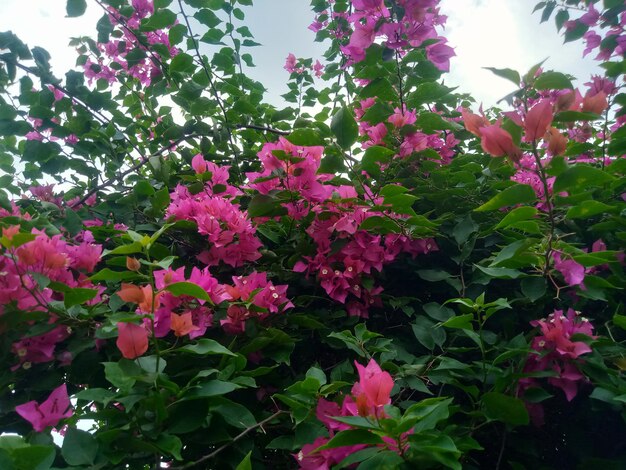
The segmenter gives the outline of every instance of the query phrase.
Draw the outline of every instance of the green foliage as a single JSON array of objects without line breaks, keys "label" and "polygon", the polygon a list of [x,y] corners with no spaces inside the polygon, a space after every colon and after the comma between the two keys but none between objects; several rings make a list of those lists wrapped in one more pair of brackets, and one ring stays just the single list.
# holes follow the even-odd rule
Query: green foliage
[{"label": "green foliage", "polygon": [[[381,25],[416,21],[403,1],[384,0],[390,15],[367,24],[377,37],[365,50],[348,53],[357,5],[345,0],[310,2],[321,26],[316,38],[329,46],[323,60],[289,57],[282,105],[268,103],[265,86],[250,77],[258,44],[245,21],[251,0],[155,0],[153,10],[141,11],[141,2],[66,0],[67,17],[79,17],[89,8],[104,8],[93,35],[71,40],[78,53],[77,68],[57,77],[44,48],[30,47],[10,32],[0,33],[0,359],[0,469],[225,468],[293,468],[306,458],[311,466],[366,469],[425,468],[620,468],[625,460],[626,371],[623,250],[626,239],[623,61],[612,33],[604,38],[606,82],[595,81],[606,96],[582,88],[574,95],[574,77],[536,65],[524,74],[508,68],[486,68],[518,87],[506,100],[515,106],[471,116],[466,108],[474,100],[443,84],[445,41],[433,38],[413,47],[401,32],[394,47]],[[622,1],[538,3],[541,21],[554,20],[565,41],[578,40],[591,28],[575,16],[592,2],[603,14],[597,29],[616,27],[626,8]],[[56,394],[62,384],[72,399],[67,410]],[[51,429],[65,427],[64,436],[52,440]],[[604,436],[590,445],[589,435]]]}]

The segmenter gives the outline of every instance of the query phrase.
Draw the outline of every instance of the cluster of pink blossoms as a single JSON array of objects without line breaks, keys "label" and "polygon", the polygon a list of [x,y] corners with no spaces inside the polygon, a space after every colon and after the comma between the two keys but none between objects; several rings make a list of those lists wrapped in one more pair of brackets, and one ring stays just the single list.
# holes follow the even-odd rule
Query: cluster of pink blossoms
[{"label": "cluster of pink blossoms", "polygon": [[[49,237],[45,232],[33,229],[34,239],[16,248],[8,248],[0,258],[0,316],[6,311],[8,305],[15,303],[18,309],[24,311],[47,311],[48,302],[55,300],[62,300],[63,296],[47,287],[41,287],[37,281],[42,276],[50,280],[64,284],[71,288],[97,288],[88,279],[86,274],[93,271],[101,256],[102,246],[95,244],[91,232],[83,232],[76,237],[78,244],[70,244],[61,239],[61,234]],[[32,364],[54,361],[56,345],[69,337],[71,331],[64,325],[53,326],[58,319],[51,313],[47,322],[51,325],[50,331],[40,335],[24,338],[12,344],[12,349],[18,361],[14,368],[20,367],[29,368]],[[19,225],[2,229],[2,236],[10,243],[14,236],[19,233]],[[60,353],[57,358],[63,363],[71,362],[71,355]],[[103,289],[98,287],[98,294],[89,303],[98,303]]]},{"label": "cluster of pink blossoms", "polygon": [[[84,65],[84,72],[90,83],[95,79],[103,79],[111,83],[115,82],[120,71],[138,79],[144,86],[149,86],[155,78],[162,74],[158,63],[164,61],[163,57],[156,56],[157,52],[150,50],[137,39],[138,34],[145,36],[148,46],[159,44],[167,47],[170,57],[177,55],[179,51],[176,47],[170,46],[168,29],[159,30],[142,33],[134,33],[140,26],[141,20],[148,17],[154,13],[154,7],[153,0],[132,0],[133,14],[127,18],[123,16],[114,7],[109,7],[109,19],[112,25],[120,25],[121,39],[111,39],[106,43],[99,43],[98,47],[107,59],[99,57],[95,63],[89,58]],[[132,45],[146,53],[146,57],[142,59],[129,61],[127,56],[133,49],[128,45]],[[111,66],[114,62],[117,66]]]},{"label": "cluster of pink blossoms", "polygon": [[389,136],[400,142],[398,157],[404,158],[427,149],[434,149],[439,155],[440,159],[436,160],[441,164],[448,164],[456,153],[454,149],[459,142],[451,132],[443,138],[438,134],[427,134],[419,131],[407,132],[405,126],[411,126],[417,122],[417,114],[416,110],[407,109],[405,105],[403,108],[395,108],[393,113],[388,117],[386,121],[375,124],[367,122],[364,118],[368,109],[376,103],[376,98],[367,98],[360,101],[355,109],[355,116],[358,122],[360,135],[369,137],[368,141],[363,144],[363,148],[374,146],[386,146],[385,138]]},{"label": "cluster of pink blossoms", "polygon": [[[297,146],[281,137],[277,143],[266,143],[258,155],[263,167],[263,171],[247,173],[249,187],[265,195],[273,191],[287,191],[297,195],[292,200],[282,203],[292,218],[299,220],[313,212],[315,218],[306,231],[316,244],[316,254],[296,263],[293,270],[316,276],[328,295],[334,300],[346,304],[349,315],[367,317],[369,306],[381,306],[379,295],[383,288],[378,286],[365,287],[364,276],[374,276],[374,271],[381,272],[384,265],[391,263],[402,253],[407,253],[414,257],[418,254],[438,250],[433,239],[413,239],[401,234],[375,235],[359,228],[360,224],[369,217],[380,216],[380,212],[370,210],[370,206],[360,199],[354,187],[324,184],[334,177],[330,174],[318,174],[324,147],[318,146]],[[372,204],[383,204],[383,198],[375,198],[369,193]],[[401,218],[391,213],[389,217]]]},{"label": "cluster of pink blossoms", "polygon": [[[327,174],[318,174],[324,149],[322,146],[296,146],[281,136],[277,143],[266,143],[257,155],[263,167],[262,172],[250,172],[245,174],[250,182],[248,187],[257,191],[261,194],[266,195],[275,190],[285,190],[298,195],[292,202],[282,204],[287,208],[289,215],[295,219],[300,219],[307,215],[312,205],[320,203],[328,199],[333,194],[333,187],[322,184],[332,179],[335,175]],[[298,201],[301,197],[304,201]]]},{"label": "cluster of pink blossoms", "polygon": [[[119,323],[118,347],[126,358],[135,358],[145,353],[148,347],[148,338],[151,333],[156,337],[165,337],[172,331],[176,337],[188,336],[191,340],[203,336],[214,323],[214,307],[225,301],[229,301],[226,317],[219,323],[228,334],[240,334],[244,332],[246,320],[253,318],[263,320],[273,313],[278,313],[294,306],[286,296],[287,285],[275,285],[267,280],[266,273],[254,272],[247,276],[233,276],[233,286],[221,284],[212,276],[207,268],[200,270],[194,266],[188,278],[185,274],[185,266],[174,270],[168,269],[154,272],[155,283],[158,293],[153,293],[151,284],[141,287],[124,283],[121,290],[117,293],[123,301],[137,303],[137,314],[154,314],[152,318],[144,317],[142,325]],[[176,296],[166,290],[169,285],[177,282],[191,282],[206,291],[213,305],[210,305],[204,300],[182,295]]]},{"label": "cluster of pink blossoms", "polygon": [[[626,12],[621,13],[617,22],[611,20],[596,9],[593,2],[579,2],[580,6],[588,10],[576,19],[565,21],[564,26],[566,32],[575,30],[581,27],[587,29],[583,37],[586,42],[586,47],[583,53],[584,56],[597,49],[596,59],[606,61],[614,57],[620,58],[626,55]],[[606,28],[606,31],[600,31]]]},{"label": "cluster of pink blossoms", "polygon": [[353,29],[347,44],[341,46],[341,50],[348,58],[348,65],[362,61],[365,57],[365,50],[374,43],[377,38],[382,38],[386,47],[402,54],[408,50],[420,46],[426,41],[433,40],[426,47],[426,56],[439,70],[448,71],[450,66],[450,58],[455,55],[453,49],[446,44],[446,39],[438,35],[435,27],[445,22],[445,16],[440,15],[437,7],[439,0],[397,0],[398,5],[404,10],[403,18],[394,18],[385,5],[383,0],[354,0],[352,4],[355,10],[351,15],[345,15],[345,19]]},{"label": "cluster of pink blossoms", "polygon": [[267,279],[266,273],[253,272],[247,276],[234,276],[232,280],[234,285],[225,287],[231,305],[227,308],[227,317],[219,321],[221,325],[228,334],[242,334],[245,330],[245,321],[251,318],[264,319],[272,313],[278,313],[294,307],[293,303],[286,297],[287,285],[275,285]]},{"label": "cluster of pink blossoms", "polygon": [[256,236],[256,231],[248,217],[246,212],[241,210],[238,204],[232,202],[232,198],[240,193],[236,188],[228,184],[228,167],[220,167],[214,163],[205,161],[201,155],[197,155],[193,160],[192,164],[197,174],[211,173],[211,178],[206,183],[203,191],[193,194],[185,187],[179,184],[171,195],[171,203],[167,210],[167,215],[178,220],[188,220],[197,223],[199,233],[206,236],[210,244],[208,249],[199,255],[198,259],[209,266],[215,266],[222,262],[233,267],[238,267],[249,261],[254,261],[261,257],[259,250],[262,244]]},{"label": "cluster of pink blossoms", "polygon": [[[528,357],[524,372],[529,373],[541,371],[554,371],[556,376],[548,378],[549,383],[563,391],[569,402],[576,396],[579,383],[586,379],[577,366],[583,361],[578,357],[593,350],[583,341],[572,341],[572,335],[581,334],[594,338],[593,327],[589,321],[570,308],[565,316],[563,310],[556,310],[545,319],[532,321],[531,325],[540,328],[541,334],[533,339],[532,348],[535,352]],[[543,423],[543,409],[537,405],[531,405],[529,409],[535,423],[539,424]],[[520,392],[539,386],[535,378],[529,377],[520,380]]]},{"label": "cluster of pink blossoms", "polygon": [[[349,186],[335,187],[340,199],[332,199],[312,209],[317,216],[306,231],[316,244],[316,254],[312,256],[303,256],[304,260],[296,263],[294,271],[316,276],[329,297],[338,302],[345,303],[349,315],[367,318],[369,308],[373,306],[383,306],[379,295],[383,290],[382,286],[371,285],[367,287],[366,278],[372,278],[376,272],[382,272],[383,266],[391,263],[402,253],[408,253],[413,257],[439,249],[433,239],[415,239],[399,234],[375,235],[357,227],[368,218],[382,213],[370,210],[368,205],[360,202],[355,189]],[[376,204],[382,204],[383,198],[374,198],[372,202]]]},{"label": "cluster of pink blossoms", "polygon": [[[287,57],[285,62],[284,69],[291,74],[295,73],[298,74],[303,74],[308,68],[303,64],[298,62],[297,58],[293,53],[289,53]],[[321,77],[323,73],[324,66],[317,59],[315,63],[310,67],[316,77]]]},{"label": "cluster of pink blossoms", "polygon": [[[382,370],[375,360],[371,359],[366,367],[355,362],[359,377],[359,381],[354,384],[350,395],[345,396],[341,406],[334,402],[320,398],[317,407],[316,416],[327,428],[330,438],[334,436],[335,432],[352,429],[350,425],[344,424],[332,418],[337,417],[352,416],[371,417],[377,419],[385,417],[384,406],[391,403],[390,394],[394,384],[393,379],[389,373]],[[339,463],[348,456],[368,446],[364,444],[340,447],[318,451],[317,449],[327,443],[329,438],[319,437],[311,444],[305,445],[298,454],[294,455],[299,464],[300,468],[312,470],[326,470]],[[398,442],[392,439],[383,437],[387,449],[400,453],[405,450],[407,432],[400,441],[401,450],[398,446]]]}]

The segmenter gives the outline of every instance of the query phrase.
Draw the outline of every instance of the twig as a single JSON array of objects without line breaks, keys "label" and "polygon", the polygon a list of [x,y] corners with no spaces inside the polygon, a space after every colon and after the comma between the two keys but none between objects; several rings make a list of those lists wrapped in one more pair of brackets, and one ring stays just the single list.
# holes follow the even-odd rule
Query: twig
[{"label": "twig", "polygon": [[218,448],[211,453],[202,457],[197,460],[178,467],[171,467],[170,470],[183,470],[191,468],[213,458],[218,454],[245,436],[256,428],[261,427],[287,411],[283,410],[279,410],[270,416],[252,426],[249,427],[236,436],[230,441]]},{"label": "twig", "polygon": [[269,127],[251,124],[238,124],[233,127],[236,129],[250,129],[268,132],[273,133],[279,135],[288,135],[292,132],[288,131],[284,131],[277,129]]},{"label": "twig", "polygon": [[124,177],[138,169],[150,160],[150,158],[161,156],[166,151],[177,145],[181,142],[189,138],[197,137],[197,134],[180,138],[146,157],[142,158],[135,164],[115,177],[110,178],[102,183],[89,190],[83,197],[71,206],[73,208],[83,204],[89,197],[118,180],[122,180]]}]

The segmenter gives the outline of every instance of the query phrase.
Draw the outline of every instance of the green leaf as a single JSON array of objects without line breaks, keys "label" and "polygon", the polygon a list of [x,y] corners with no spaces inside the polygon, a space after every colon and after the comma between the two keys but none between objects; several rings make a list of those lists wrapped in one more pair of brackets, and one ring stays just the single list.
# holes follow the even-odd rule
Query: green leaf
[{"label": "green leaf", "polygon": [[271,217],[285,215],[287,214],[287,209],[279,204],[281,203],[275,198],[269,195],[258,194],[254,195],[249,204],[247,210],[249,217]]},{"label": "green leaf", "polygon": [[252,452],[251,450],[237,466],[235,470],[252,470],[251,456]]},{"label": "green leaf", "polygon": [[241,386],[235,383],[218,380],[211,380],[191,388],[184,396],[185,399],[200,398],[219,396],[224,395],[237,389],[241,388]]},{"label": "green leaf", "polygon": [[514,269],[495,267],[484,267],[479,265],[475,265],[477,268],[489,276],[493,278],[508,279],[515,279],[523,275],[523,273],[519,271]]},{"label": "green leaf", "polygon": [[114,271],[108,268],[104,268],[89,278],[92,281],[121,281],[126,280],[135,279],[139,276],[133,272],[123,271]]},{"label": "green leaf", "polygon": [[88,432],[74,428],[69,428],[65,434],[61,451],[63,457],[67,463],[74,466],[83,465],[92,465],[98,451],[98,443],[92,434]]},{"label": "green leaf", "polygon": [[310,146],[323,145],[325,144],[324,140],[319,133],[313,130],[305,128],[297,128],[292,133],[285,137],[288,141],[295,145],[306,146]]},{"label": "green leaf", "polygon": [[603,185],[616,179],[602,170],[583,164],[578,164],[571,167],[559,175],[555,180],[553,188],[554,194],[563,191],[579,190],[577,192],[585,191],[590,187],[595,187]]},{"label": "green leaf", "polygon": [[64,303],[66,307],[70,307],[81,304],[93,299],[98,293],[98,289],[82,288],[72,288],[64,293]]},{"label": "green leaf", "polygon": [[18,470],[46,470],[50,469],[55,459],[56,453],[55,448],[51,446],[37,445],[29,445],[31,446],[16,448],[11,452],[14,462],[17,464],[15,468]]},{"label": "green leaf", "polygon": [[591,217],[600,214],[617,211],[616,207],[608,205],[598,201],[592,200],[588,200],[582,202],[579,204],[570,208],[565,216],[570,219],[585,218]]},{"label": "green leaf", "polygon": [[482,67],[485,69],[490,71],[499,77],[504,78],[512,82],[519,87],[521,80],[520,74],[516,71],[512,69],[508,68],[502,68],[502,69],[491,67]]},{"label": "green leaf", "polygon": [[426,133],[433,133],[440,130],[451,130],[456,131],[462,129],[462,126],[447,120],[437,113],[427,112],[422,112],[418,117],[415,125]]},{"label": "green leaf", "polygon": [[356,429],[354,430],[346,430],[338,433],[324,445],[318,448],[320,450],[330,449],[339,447],[356,445],[361,444],[367,444],[374,445],[383,444],[384,442],[381,437],[366,430],[362,429]]},{"label": "green leaf", "polygon": [[473,330],[472,322],[474,318],[474,314],[465,314],[456,316],[455,316],[447,320],[443,323],[443,326],[450,328],[462,329]]},{"label": "green leaf", "polygon": [[534,87],[538,90],[567,89],[574,89],[573,85],[571,81],[565,74],[559,72],[549,71],[543,73],[536,79],[534,83]]},{"label": "green leaf", "polygon": [[626,315],[615,314],[613,317],[613,323],[617,326],[624,330],[626,330]]},{"label": "green leaf", "polygon": [[67,17],[77,17],[82,15],[85,13],[87,6],[86,0],[67,0],[66,7]]},{"label": "green leaf", "polygon": [[397,94],[395,90],[389,81],[385,78],[376,78],[363,88],[361,90],[359,94],[360,98],[375,97],[382,101],[393,101],[397,99]]},{"label": "green leaf", "polygon": [[184,53],[179,53],[170,61],[170,71],[177,72],[185,72],[194,70],[193,58],[189,55]]},{"label": "green leaf", "polygon": [[514,223],[526,220],[531,219],[539,212],[535,207],[526,206],[522,206],[514,209],[510,212],[496,225],[495,229],[507,228],[510,225]]},{"label": "green leaf", "polygon": [[163,288],[176,296],[180,296],[184,295],[192,297],[212,303],[212,301],[207,291],[198,285],[194,283],[185,281],[169,284]]},{"label": "green leaf", "polygon": [[104,362],[105,374],[106,379],[113,385],[118,388],[124,393],[128,393],[136,382],[136,376],[141,373],[141,369],[135,364],[122,360],[119,362]]},{"label": "green leaf", "polygon": [[143,251],[144,246],[138,241],[125,245],[121,245],[109,251],[104,251],[103,256],[123,254],[128,254],[137,253]]},{"label": "green leaf", "polygon": [[533,277],[524,278],[521,282],[521,289],[523,294],[532,302],[534,302],[545,295],[546,291],[546,281],[544,277],[532,276]]},{"label": "green leaf", "polygon": [[342,107],[334,115],[331,122],[331,129],[334,135],[336,136],[338,144],[344,149],[348,149],[356,142],[358,135],[358,126],[351,111],[347,107]]},{"label": "green leaf", "polygon": [[160,434],[155,444],[159,449],[168,454],[172,455],[175,459],[180,461],[183,460],[181,453],[183,445],[181,440],[176,436],[169,434]]},{"label": "green leaf", "polygon": [[586,121],[597,120],[602,119],[602,116],[598,114],[590,112],[586,112],[574,111],[568,110],[570,111],[563,111],[556,113],[553,119],[554,122],[565,122]]},{"label": "green leaf", "polygon": [[481,206],[475,209],[475,211],[488,211],[500,209],[500,208],[516,204],[536,201],[537,197],[535,192],[531,186],[523,184],[516,184],[505,189]]},{"label": "green leaf", "polygon": [[359,470],[397,470],[404,463],[404,459],[396,452],[387,450],[378,452],[377,454],[363,461],[357,468]]},{"label": "green leaf", "polygon": [[202,355],[222,355],[237,356],[235,354],[225,347],[216,341],[211,339],[206,338],[202,338],[194,344],[186,345],[178,349],[178,351],[185,352],[193,354]]},{"label": "green leaf", "polygon": [[529,416],[523,401],[514,397],[495,392],[489,392],[483,395],[482,400],[486,416],[491,419],[500,421],[514,426],[525,425],[529,424]]}]

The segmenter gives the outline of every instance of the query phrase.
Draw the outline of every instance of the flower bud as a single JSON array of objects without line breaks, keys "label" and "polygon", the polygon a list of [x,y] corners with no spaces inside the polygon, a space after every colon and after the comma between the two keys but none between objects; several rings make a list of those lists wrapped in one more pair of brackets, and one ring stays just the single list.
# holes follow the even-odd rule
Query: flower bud
[{"label": "flower bud", "polygon": [[140,267],[141,266],[139,261],[135,258],[131,257],[127,257],[126,262],[126,266],[128,270],[133,271],[139,271]]}]

